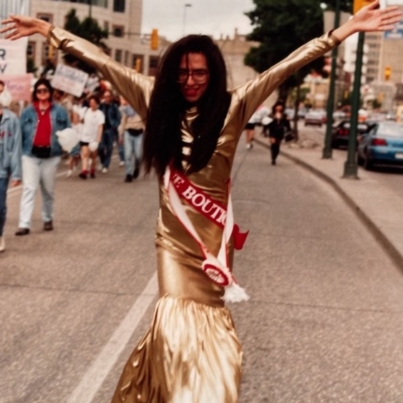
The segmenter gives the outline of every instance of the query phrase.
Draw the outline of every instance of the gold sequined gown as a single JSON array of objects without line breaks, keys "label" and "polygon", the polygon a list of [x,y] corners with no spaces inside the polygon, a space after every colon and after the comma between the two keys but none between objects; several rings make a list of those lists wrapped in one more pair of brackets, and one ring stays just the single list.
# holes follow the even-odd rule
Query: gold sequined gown
[{"label": "gold sequined gown", "polygon": [[[160,206],[157,225],[156,244],[158,262],[159,298],[150,329],[134,350],[124,368],[111,403],[238,403],[241,376],[242,351],[229,310],[223,305],[223,288],[211,282],[201,269],[203,258],[198,245],[182,226],[172,211],[164,186],[160,182],[159,187]],[[328,33],[311,41],[294,52],[287,58],[253,80],[231,91],[232,99],[216,148],[207,166],[198,172],[189,174],[187,178],[210,196],[226,205],[227,201],[227,181],[230,177],[235,152],[240,135],[245,125],[253,113],[276,88],[290,75],[299,68],[327,52],[338,44],[336,39]],[[49,34],[49,41],[54,46],[75,55],[96,67],[102,74],[132,105],[145,120],[154,80],[116,62],[93,45],[59,28],[53,28]],[[190,218],[208,249],[217,255],[223,230],[189,207],[185,207]],[[195,108],[187,112],[182,130],[184,144],[183,155],[189,154],[192,143],[192,136],[186,129],[198,113]],[[187,167],[184,161],[185,173]]]}]

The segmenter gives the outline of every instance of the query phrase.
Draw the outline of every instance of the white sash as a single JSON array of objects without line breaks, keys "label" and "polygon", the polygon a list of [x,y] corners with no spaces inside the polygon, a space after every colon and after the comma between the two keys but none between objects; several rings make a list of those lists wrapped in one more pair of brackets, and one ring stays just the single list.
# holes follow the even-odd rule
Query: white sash
[{"label": "white sash", "polygon": [[228,267],[228,256],[227,249],[229,240],[230,240],[234,225],[233,212],[231,194],[229,194],[226,218],[219,252],[217,257],[211,253],[201,239],[194,226],[188,216],[183,206],[179,196],[172,181],[172,174],[171,169],[167,166],[164,176],[164,186],[167,192],[171,206],[175,214],[181,223],[195,240],[198,244],[202,252],[205,259],[202,264],[202,269],[212,281],[225,288],[224,300],[230,302],[241,302],[249,299],[249,297],[243,288],[240,287],[235,278]]}]

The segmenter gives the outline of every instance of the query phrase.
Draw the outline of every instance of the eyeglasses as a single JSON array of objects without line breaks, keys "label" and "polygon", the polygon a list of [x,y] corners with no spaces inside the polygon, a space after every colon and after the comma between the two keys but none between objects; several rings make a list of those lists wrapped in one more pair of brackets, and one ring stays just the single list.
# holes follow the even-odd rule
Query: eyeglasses
[{"label": "eyeglasses", "polygon": [[198,84],[202,84],[206,82],[209,74],[209,71],[206,69],[197,69],[190,71],[191,70],[181,69],[178,71],[177,82],[182,84],[186,82],[190,76],[192,77],[194,82]]},{"label": "eyeglasses", "polygon": [[49,90],[46,88],[40,88],[36,90],[37,95],[38,94],[42,93],[46,94],[44,93],[49,93]]}]

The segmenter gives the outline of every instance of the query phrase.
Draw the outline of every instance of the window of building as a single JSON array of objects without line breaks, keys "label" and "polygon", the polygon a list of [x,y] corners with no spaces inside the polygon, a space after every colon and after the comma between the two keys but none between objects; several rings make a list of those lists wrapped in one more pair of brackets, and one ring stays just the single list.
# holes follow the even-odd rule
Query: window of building
[{"label": "window of building", "polygon": [[149,74],[150,76],[154,76],[156,75],[159,61],[159,58],[154,56],[151,56],[149,60]]},{"label": "window of building", "polygon": [[122,62],[122,50],[118,49],[116,49],[115,52],[115,60],[118,62]]},{"label": "window of building", "polygon": [[36,48],[36,42],[32,41],[31,41],[28,42],[27,51],[27,57],[30,58],[34,59],[35,58]]},{"label": "window of building", "polygon": [[55,64],[56,62],[56,50],[48,44],[47,43],[43,43],[42,46],[42,51],[41,64],[44,66],[49,65],[49,63],[51,63]]},{"label": "window of building", "polygon": [[125,30],[124,26],[120,26],[114,25],[112,27],[112,32],[113,36],[118,37],[123,37],[124,35],[124,30]]},{"label": "window of building", "polygon": [[113,11],[116,12],[125,12],[125,0],[113,0]]},{"label": "window of building", "polygon": [[53,15],[48,13],[37,13],[37,18],[45,21],[51,24],[53,24]]}]

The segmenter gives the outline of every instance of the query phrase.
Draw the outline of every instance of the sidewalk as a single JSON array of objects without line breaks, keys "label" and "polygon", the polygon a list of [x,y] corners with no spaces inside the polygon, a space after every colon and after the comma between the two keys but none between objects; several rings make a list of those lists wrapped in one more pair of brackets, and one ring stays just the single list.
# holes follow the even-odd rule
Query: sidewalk
[{"label": "sidewalk", "polygon": [[[372,233],[399,268],[403,271],[403,198],[386,187],[369,172],[359,168],[358,175],[359,179],[350,179],[342,178],[346,156],[334,152],[331,159],[322,159],[322,147],[310,148],[301,148],[296,145],[283,144],[280,154],[300,165],[331,185],[354,211]],[[269,148],[268,142],[264,139],[259,138],[254,141],[260,145]]]}]

